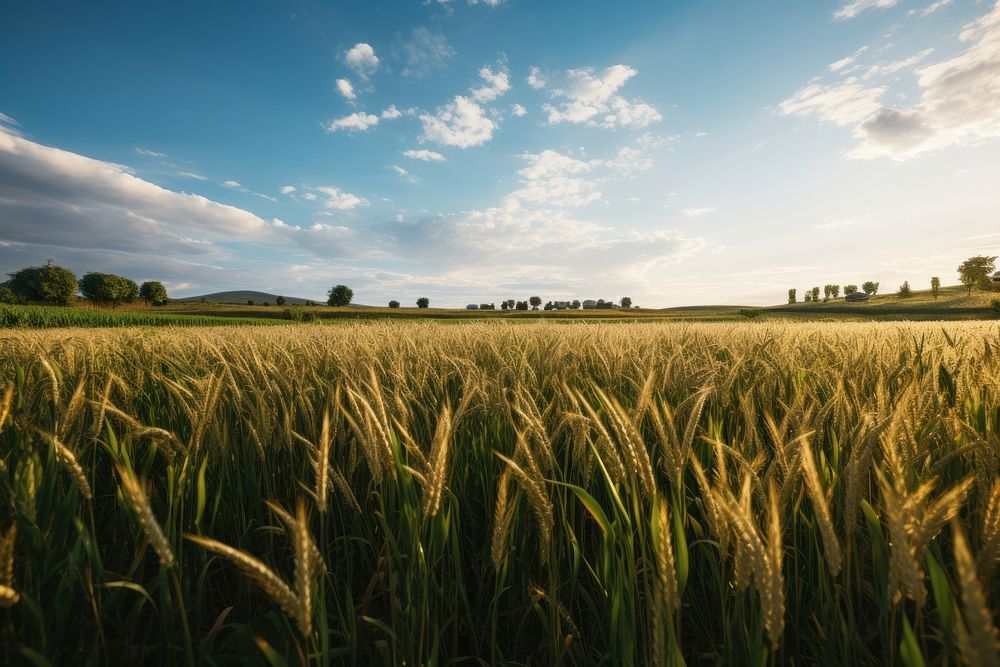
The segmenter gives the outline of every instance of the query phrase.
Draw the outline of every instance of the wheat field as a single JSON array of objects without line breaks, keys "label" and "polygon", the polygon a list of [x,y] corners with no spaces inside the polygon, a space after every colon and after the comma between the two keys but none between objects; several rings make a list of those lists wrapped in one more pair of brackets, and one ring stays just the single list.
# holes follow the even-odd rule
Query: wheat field
[{"label": "wheat field", "polygon": [[816,324],[382,323],[336,326],[0,331],[0,661],[5,664],[150,664],[623,665],[812,664],[997,665],[1000,582],[1000,325],[986,323]]}]

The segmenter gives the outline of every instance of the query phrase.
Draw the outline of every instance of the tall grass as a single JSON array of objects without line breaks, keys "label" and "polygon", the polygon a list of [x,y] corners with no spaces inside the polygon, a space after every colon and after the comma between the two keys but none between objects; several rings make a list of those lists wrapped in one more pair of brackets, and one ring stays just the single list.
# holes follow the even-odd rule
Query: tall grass
[{"label": "tall grass", "polygon": [[449,664],[996,664],[1000,589],[1000,326],[988,324],[491,324],[382,323],[329,327],[0,332],[0,662],[43,664],[203,663],[444,665]]},{"label": "tall grass", "polygon": [[90,328],[186,326],[219,326],[240,324],[247,325],[262,325],[278,323],[276,320],[261,318],[139,312],[133,311],[48,306],[0,305],[0,328],[19,328],[23,329],[79,327]]}]

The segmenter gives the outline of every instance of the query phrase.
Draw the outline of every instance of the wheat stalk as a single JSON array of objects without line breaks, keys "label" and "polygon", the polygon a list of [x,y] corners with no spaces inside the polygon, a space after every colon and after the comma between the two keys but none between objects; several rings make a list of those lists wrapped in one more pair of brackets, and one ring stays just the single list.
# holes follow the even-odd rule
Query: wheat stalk
[{"label": "wheat stalk", "polygon": [[122,486],[138,519],[146,538],[157,554],[162,565],[169,568],[174,564],[174,556],[168,541],[155,517],[142,484],[131,471],[122,466],[118,466],[117,469]]}]

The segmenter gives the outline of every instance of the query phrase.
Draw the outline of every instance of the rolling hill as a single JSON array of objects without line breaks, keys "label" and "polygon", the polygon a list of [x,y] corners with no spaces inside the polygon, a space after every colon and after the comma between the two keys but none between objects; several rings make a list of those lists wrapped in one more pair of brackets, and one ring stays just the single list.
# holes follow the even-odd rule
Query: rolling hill
[{"label": "rolling hill", "polygon": [[[245,305],[251,299],[256,305],[265,302],[274,304],[278,295],[258,291],[244,290],[227,291],[176,299],[172,301],[189,302],[200,302]],[[282,295],[287,305],[303,305],[309,300],[302,298]],[[320,304],[325,300],[313,300]]]}]

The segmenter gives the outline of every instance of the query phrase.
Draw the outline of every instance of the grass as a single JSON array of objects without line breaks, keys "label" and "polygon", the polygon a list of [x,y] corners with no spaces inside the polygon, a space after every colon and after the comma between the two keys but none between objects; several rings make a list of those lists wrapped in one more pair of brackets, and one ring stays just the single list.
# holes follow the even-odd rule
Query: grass
[{"label": "grass", "polygon": [[996,611],[1000,606],[1000,325],[989,323],[692,324],[505,322],[375,322],[344,325],[140,330],[0,331],[0,660],[10,663],[331,664],[823,664],[986,665],[997,659]]},{"label": "grass", "polygon": [[249,317],[232,317],[176,312],[156,312],[73,307],[22,305],[0,305],[0,328],[56,328],[73,327],[96,328],[185,326],[190,327],[230,325],[264,325],[276,323],[272,319]]}]

